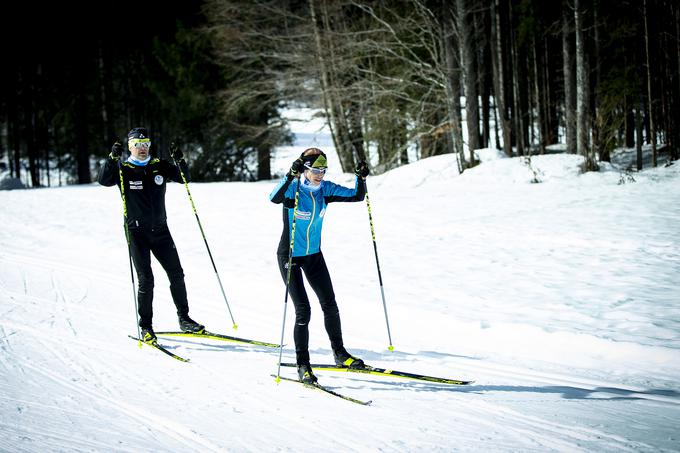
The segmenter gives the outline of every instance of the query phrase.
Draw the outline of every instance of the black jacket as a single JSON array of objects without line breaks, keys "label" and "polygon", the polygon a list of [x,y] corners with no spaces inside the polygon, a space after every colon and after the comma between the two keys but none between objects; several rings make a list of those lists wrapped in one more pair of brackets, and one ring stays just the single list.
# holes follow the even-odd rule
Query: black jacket
[{"label": "black jacket", "polygon": [[166,226],[166,219],[165,198],[166,184],[168,180],[181,182],[180,167],[188,181],[189,177],[187,164],[184,160],[180,160],[179,167],[165,160],[153,158],[144,166],[137,166],[123,160],[114,160],[108,157],[104,165],[100,170],[98,180],[101,185],[108,186],[116,185],[120,188],[120,169],[123,176],[125,201],[127,213],[126,217],[129,228],[155,228]]}]

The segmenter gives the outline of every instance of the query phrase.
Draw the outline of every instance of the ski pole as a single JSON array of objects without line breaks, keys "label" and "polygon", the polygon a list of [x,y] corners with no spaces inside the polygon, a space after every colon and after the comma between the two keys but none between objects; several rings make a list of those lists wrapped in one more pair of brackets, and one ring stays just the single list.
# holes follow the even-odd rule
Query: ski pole
[{"label": "ski pole", "polygon": [[[277,385],[280,381],[280,372],[285,328],[285,324],[290,281],[292,265],[292,259],[294,244],[296,224],[296,216],[298,204],[300,187],[300,182],[298,178],[295,195],[293,211],[293,219],[291,229],[291,236],[289,248],[289,253],[287,265],[286,290],[284,301],[284,311],[283,316],[281,338],[279,350],[279,358],[276,379]],[[285,203],[285,196],[284,201]]]},{"label": "ski pole", "polygon": [[139,319],[137,295],[135,289],[135,283],[131,250],[131,246],[129,230],[127,222],[127,209],[125,196],[124,181],[122,169],[120,162],[118,163],[120,183],[121,197],[123,205],[124,223],[124,227],[128,249],[128,253],[131,276],[133,297],[135,306],[135,316],[138,335],[138,345],[141,349],[142,345],[141,333],[139,325]]},{"label": "ski pole", "polygon": [[371,211],[370,199],[369,198],[367,186],[366,187],[366,192],[365,196],[368,212],[368,216],[370,225],[371,233],[377,268],[384,311],[386,323],[389,342],[388,350],[393,351],[394,349],[392,342],[389,323],[386,305],[384,289],[379,262],[378,256],[377,245]]},{"label": "ski pole", "polygon": [[[224,289],[216,266],[203,229],[192,197],[188,186],[188,182],[179,164],[175,158],[171,156],[178,169],[187,193],[200,230],[203,239],[209,256],[223,297],[228,309],[229,314],[231,318],[234,330],[238,329],[238,326],[235,321],[228,301]],[[175,144],[171,142],[171,148],[175,148]]]}]

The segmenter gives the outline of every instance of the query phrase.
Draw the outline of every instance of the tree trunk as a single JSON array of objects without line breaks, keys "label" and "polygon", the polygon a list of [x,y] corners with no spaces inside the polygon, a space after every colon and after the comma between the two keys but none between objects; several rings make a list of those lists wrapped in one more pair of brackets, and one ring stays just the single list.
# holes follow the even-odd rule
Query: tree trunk
[{"label": "tree trunk", "polygon": [[461,74],[459,53],[457,53],[458,47],[455,15],[452,6],[445,6],[442,10],[442,23],[443,35],[442,44],[446,71],[445,75],[446,79],[446,84],[448,119],[449,124],[448,137],[451,152],[456,153],[459,173],[461,173],[468,167],[463,150],[463,139],[461,126],[462,122],[461,117],[460,92],[460,74]]},{"label": "tree trunk", "polygon": [[544,40],[543,53],[544,51],[543,60],[545,63],[543,70],[543,81],[542,92],[543,104],[545,109],[546,127],[546,132],[545,141],[546,145],[557,143],[557,138],[559,134],[558,128],[559,122],[557,116],[557,111],[556,104],[553,100],[553,78],[551,70],[551,57],[552,53],[549,49],[550,44],[547,37]]},{"label": "tree trunk", "polygon": [[[680,7],[675,3],[671,3],[673,10],[673,14],[672,15],[675,26],[675,46],[677,54],[677,58],[675,62],[674,77],[679,86],[675,87],[675,94],[673,97],[674,108],[671,117],[674,132],[673,135],[674,142],[671,148],[671,160],[677,160],[680,156],[680,74]],[[672,86],[671,91],[674,89]]]},{"label": "tree trunk", "polygon": [[512,124],[508,112],[508,107],[506,103],[505,84],[505,76],[503,44],[503,32],[504,28],[501,19],[500,3],[499,0],[494,0],[492,17],[493,23],[492,29],[493,37],[492,41],[495,45],[492,54],[492,60],[494,71],[494,81],[495,101],[501,126],[503,139],[503,149],[508,158],[513,156],[511,136],[512,134]]},{"label": "tree trunk", "polygon": [[491,136],[490,125],[491,108],[490,103],[492,88],[492,81],[493,75],[490,52],[491,52],[489,36],[491,36],[490,30],[491,26],[489,10],[485,8],[480,14],[483,14],[482,19],[476,22],[482,30],[478,30],[477,36],[483,36],[482,58],[483,59],[479,69],[480,74],[482,127],[482,134],[480,148],[488,148],[490,143]]},{"label": "tree trunk", "polygon": [[642,170],[643,166],[642,143],[643,143],[642,122],[643,113],[644,106],[642,96],[640,96],[640,101],[635,111],[635,116],[636,146],[636,162],[638,171]]},{"label": "tree trunk", "polygon": [[650,48],[649,38],[647,0],[643,0],[643,5],[644,25],[647,73],[647,88],[648,100],[649,118],[650,140],[652,148],[652,164],[655,168],[657,165],[656,133],[654,122],[653,97],[651,83]]},{"label": "tree trunk", "polygon": [[576,138],[576,101],[575,103],[576,83],[573,68],[574,63],[573,58],[573,54],[570,37],[571,33],[569,5],[566,0],[563,5],[562,25],[562,45],[564,81],[565,113],[565,137],[567,153],[577,153]]},{"label": "tree trunk", "polygon": [[270,148],[267,146],[259,146],[257,152],[258,156],[258,160],[257,179],[261,181],[271,179],[271,165]]},{"label": "tree trunk", "polygon": [[8,136],[7,140],[8,144],[8,154],[12,154],[10,161],[10,172],[12,177],[19,179],[21,178],[20,151],[20,144],[21,146],[19,131],[20,131],[18,113],[18,104],[19,82],[18,67],[14,66],[12,73],[12,86],[9,87],[9,94],[7,106],[8,110]]},{"label": "tree trunk", "polygon": [[[117,139],[114,126],[114,121],[112,121],[111,92],[112,92],[110,76],[110,71],[108,63],[107,55],[105,51],[103,42],[100,40],[98,50],[99,50],[98,61],[100,104],[100,113],[103,126],[102,135],[102,143],[110,144]],[[165,134],[160,135],[165,137]]]},{"label": "tree trunk", "polygon": [[474,154],[474,150],[479,148],[479,111],[477,85],[477,63],[475,43],[475,39],[474,14],[469,0],[457,0],[458,18],[458,27],[462,51],[462,64],[465,92],[465,107],[468,136],[468,147],[469,157],[468,162],[473,166],[475,161]]},{"label": "tree trunk", "polygon": [[525,141],[526,133],[524,113],[524,109],[522,103],[522,94],[521,79],[519,73],[520,66],[519,53],[515,27],[513,19],[512,2],[509,2],[509,10],[508,15],[510,19],[510,54],[512,70],[511,72],[512,76],[511,80],[513,97],[513,116],[515,128],[515,138],[517,150],[517,154],[521,156],[525,155]]},{"label": "tree trunk", "polygon": [[[601,72],[600,65],[597,63],[594,71],[594,81],[593,86],[597,88],[592,91],[592,110],[594,114],[595,121],[593,122],[592,147],[597,153],[599,161],[610,162],[609,144],[603,142],[603,135],[605,131],[603,129],[603,123],[600,119],[602,114],[602,110],[600,104],[600,94],[598,89],[601,85]],[[597,0],[593,6],[593,55],[594,61],[599,62],[601,57],[601,52],[600,25],[599,12],[600,2]]]},{"label": "tree trunk", "polygon": [[532,39],[533,47],[533,61],[534,83],[534,93],[536,106],[538,129],[539,134],[538,138],[539,152],[541,155],[545,154],[545,131],[547,128],[545,123],[544,108],[542,102],[541,90],[540,89],[540,75],[538,61],[538,56],[542,54],[537,50],[537,43],[534,35]]},{"label": "tree trunk", "polygon": [[576,63],[577,97],[577,152],[585,157],[586,161],[585,167],[587,171],[594,170],[595,163],[592,159],[589,147],[590,119],[589,108],[590,104],[589,99],[590,94],[588,66],[585,49],[583,15],[580,4],[581,0],[574,0],[575,9],[574,14],[575,22],[576,44]]},{"label": "tree trunk", "polygon": [[26,65],[23,69],[23,77],[21,81],[23,88],[22,94],[23,100],[23,125],[24,141],[26,144],[26,150],[29,163],[29,171],[32,187],[39,187],[40,185],[38,162],[38,152],[36,148],[35,137],[35,103],[34,99],[35,83],[35,77],[34,68],[30,65]]},{"label": "tree trunk", "polygon": [[625,115],[624,138],[625,147],[632,148],[635,144],[635,130],[636,126],[635,122],[634,111],[636,110],[631,103],[630,96],[626,95],[625,97],[624,106]]}]

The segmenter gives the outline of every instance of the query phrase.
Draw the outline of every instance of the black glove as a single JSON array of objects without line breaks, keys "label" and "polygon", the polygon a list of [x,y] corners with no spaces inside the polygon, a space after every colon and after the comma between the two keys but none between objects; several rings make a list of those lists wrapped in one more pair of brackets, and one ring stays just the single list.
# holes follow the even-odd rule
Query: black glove
[{"label": "black glove", "polygon": [[354,172],[356,176],[358,176],[364,179],[370,174],[370,171],[366,162],[364,161],[360,161],[357,165]]},{"label": "black glove", "polygon": [[177,161],[181,160],[184,156],[183,153],[177,146],[173,141],[170,145],[170,154],[173,159]]},{"label": "black glove", "polygon": [[301,158],[297,158],[293,163],[290,169],[290,170],[289,174],[293,177],[297,177],[300,173],[304,171],[305,168],[303,159]]},{"label": "black glove", "polygon": [[123,151],[123,147],[121,143],[117,142],[115,142],[111,149],[111,153],[110,153],[109,157],[114,160],[118,160],[122,155]]}]

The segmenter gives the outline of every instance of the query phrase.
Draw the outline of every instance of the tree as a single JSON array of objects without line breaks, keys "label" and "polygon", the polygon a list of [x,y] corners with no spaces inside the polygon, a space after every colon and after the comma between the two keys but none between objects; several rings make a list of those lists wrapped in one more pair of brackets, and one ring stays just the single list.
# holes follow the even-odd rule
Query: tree
[{"label": "tree", "polygon": [[475,164],[474,150],[480,148],[478,91],[477,88],[478,76],[477,57],[475,25],[476,16],[474,12],[476,6],[472,0],[457,0],[458,26],[460,40],[460,44],[462,49],[462,62],[465,90],[465,103],[466,121],[468,133],[468,146],[469,156],[468,161],[471,166]]},{"label": "tree", "polygon": [[654,97],[652,91],[652,81],[650,59],[650,51],[649,20],[647,5],[647,0],[643,0],[644,35],[645,40],[647,76],[647,92],[649,105],[648,109],[649,113],[650,137],[650,141],[652,148],[652,163],[655,168],[657,165],[656,131],[654,119],[654,107],[653,103]]},{"label": "tree", "polygon": [[581,9],[581,0],[574,0],[574,17],[576,41],[576,66],[577,108],[576,116],[577,144],[577,152],[585,157],[586,161],[585,166],[586,170],[596,170],[597,166],[591,155],[591,150],[589,141],[590,125],[590,86],[589,69],[586,57],[586,52],[584,38],[585,29],[584,20],[584,13]]},{"label": "tree", "polygon": [[506,53],[504,47],[504,36],[507,25],[503,19],[505,16],[502,14],[500,0],[494,0],[493,6],[492,19],[493,42],[495,43],[492,59],[494,70],[494,87],[495,99],[502,130],[503,142],[503,150],[508,157],[513,156],[512,145],[512,136],[513,130],[511,117],[509,111],[507,92]]}]

